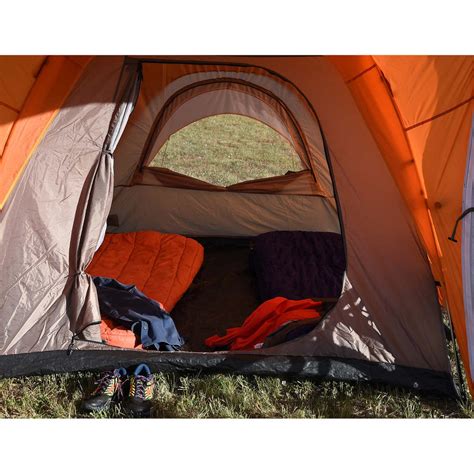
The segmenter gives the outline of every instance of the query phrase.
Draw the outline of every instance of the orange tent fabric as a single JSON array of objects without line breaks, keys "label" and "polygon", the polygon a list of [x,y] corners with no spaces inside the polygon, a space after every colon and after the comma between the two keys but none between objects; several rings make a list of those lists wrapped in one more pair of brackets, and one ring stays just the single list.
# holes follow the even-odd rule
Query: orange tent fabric
[{"label": "orange tent fabric", "polygon": [[[74,85],[81,75],[90,58],[86,57],[73,58],[69,57],[52,56],[47,59],[35,57],[0,58],[0,71],[5,90],[0,90],[0,210],[2,209],[18,179],[47,129]],[[18,70],[23,71],[22,75],[18,75]]]}]

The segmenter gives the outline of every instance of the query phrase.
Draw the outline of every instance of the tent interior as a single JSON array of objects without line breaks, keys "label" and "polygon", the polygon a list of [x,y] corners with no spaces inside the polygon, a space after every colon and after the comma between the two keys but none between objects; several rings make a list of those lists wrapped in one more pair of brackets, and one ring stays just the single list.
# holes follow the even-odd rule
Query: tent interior
[{"label": "tent interior", "polygon": [[[209,351],[204,341],[213,334],[224,334],[227,329],[242,326],[247,317],[264,302],[276,297],[300,300],[310,298],[324,303],[324,311],[329,311],[341,293],[345,266],[345,252],[331,174],[317,117],[303,96],[291,85],[256,68],[249,71],[239,67],[205,66],[174,63],[141,63],[139,80],[130,86],[131,101],[134,107],[123,129],[114,154],[114,193],[107,229],[108,238],[97,251],[87,271],[95,276],[115,278],[125,284],[135,285],[147,295],[154,294],[171,314],[177,329],[185,341],[183,349],[189,351]],[[237,165],[223,155],[216,163],[208,163],[201,157],[184,156],[179,173],[156,158],[168,147],[169,139],[187,127],[207,118],[223,116],[250,118],[267,127],[288,145],[293,157],[293,164],[289,157],[274,172],[261,156],[252,156],[247,179],[225,185],[196,178],[195,167],[200,167],[205,176],[211,176],[217,167],[224,175]],[[163,236],[185,237],[188,248],[196,244],[203,249],[203,256],[196,250],[192,265],[180,255],[178,263],[162,241],[151,244],[155,235],[142,231],[154,231]],[[188,265],[190,274],[187,283],[174,278],[181,294],[171,303],[159,291],[164,279],[173,279],[174,265]],[[106,342],[127,347],[139,347],[139,337],[134,344],[113,337],[124,329],[114,324],[104,327],[103,336]],[[148,244],[160,248],[162,253],[141,261],[141,255]],[[319,322],[319,316],[306,324],[306,333]],[[160,262],[167,265],[167,274],[159,273]],[[279,274],[275,281],[268,281],[275,272]],[[288,321],[286,330],[298,321]],[[229,146],[245,147],[236,141]],[[148,268],[151,258],[155,261],[153,268]],[[148,234],[151,239],[140,239]],[[124,265],[124,254],[129,262]]]}]

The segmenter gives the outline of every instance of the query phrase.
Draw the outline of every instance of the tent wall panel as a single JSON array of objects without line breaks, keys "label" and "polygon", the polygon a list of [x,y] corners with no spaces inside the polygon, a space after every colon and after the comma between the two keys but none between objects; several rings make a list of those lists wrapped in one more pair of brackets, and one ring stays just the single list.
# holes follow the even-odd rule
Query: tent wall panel
[{"label": "tent wall panel", "polygon": [[128,232],[150,229],[193,236],[235,236],[248,237],[275,230],[300,230],[334,232],[341,233],[338,217],[330,200],[312,196],[282,195],[201,191],[154,186],[135,186],[116,189],[111,214],[118,215],[119,227],[109,229],[114,232]]},{"label": "tent wall panel", "polygon": [[[83,223],[79,221],[81,212],[90,196],[90,182],[97,171],[100,156],[115,105],[114,93],[123,62],[122,58],[99,58],[90,63],[52,123],[28,164],[11,197],[0,214],[0,259],[2,270],[0,274],[0,318],[3,322],[0,337],[0,354],[9,354],[66,348],[80,321],[100,319],[95,288],[89,285],[81,272],[76,273],[77,261],[81,246],[94,246],[98,236],[82,236]],[[74,304],[74,295],[83,290],[82,305]],[[96,210],[88,219],[103,219]]]},{"label": "tent wall panel", "polygon": [[[461,268],[461,244],[455,244],[448,240],[455,222],[462,211],[462,196],[468,143],[473,106],[474,85],[473,76],[473,57],[428,57],[420,57],[415,64],[415,58],[375,57],[376,61],[381,67],[393,93],[393,98],[405,126],[407,135],[420,178],[426,191],[427,202],[440,248],[441,263],[444,277],[446,295],[459,343],[462,357],[468,373],[470,373],[467,346]],[[474,387],[472,379],[467,377],[472,391]]]},{"label": "tent wall panel", "polygon": [[400,121],[399,116],[378,69],[372,60],[371,64],[364,62],[365,69],[360,70],[359,57],[334,57],[330,60],[338,69],[340,73],[348,77],[347,84],[387,164],[414,219],[421,239],[428,254],[435,278],[440,281],[443,279],[439,258],[439,249],[427,205],[426,194],[420,180],[408,139]]},{"label": "tent wall panel", "polygon": [[389,84],[390,90],[399,109],[404,128],[412,127],[439,114],[447,111],[472,98],[474,94],[473,85],[473,64],[474,56],[374,56],[375,61],[382,71]]}]

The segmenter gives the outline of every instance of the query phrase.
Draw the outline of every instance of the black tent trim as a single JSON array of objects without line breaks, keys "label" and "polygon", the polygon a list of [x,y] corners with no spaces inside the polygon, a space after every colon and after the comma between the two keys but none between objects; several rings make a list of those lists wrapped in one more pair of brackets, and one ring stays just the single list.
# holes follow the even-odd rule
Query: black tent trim
[{"label": "black tent trim", "polygon": [[120,367],[130,368],[141,363],[147,363],[153,372],[190,372],[229,373],[246,375],[299,377],[352,382],[368,382],[399,386],[453,398],[457,396],[452,377],[449,373],[385,363],[377,363],[361,360],[323,357],[279,356],[251,354],[164,352],[120,350],[82,350],[76,349],[69,354],[64,350],[6,355],[0,357],[0,377],[13,377],[93,370],[105,371]]}]

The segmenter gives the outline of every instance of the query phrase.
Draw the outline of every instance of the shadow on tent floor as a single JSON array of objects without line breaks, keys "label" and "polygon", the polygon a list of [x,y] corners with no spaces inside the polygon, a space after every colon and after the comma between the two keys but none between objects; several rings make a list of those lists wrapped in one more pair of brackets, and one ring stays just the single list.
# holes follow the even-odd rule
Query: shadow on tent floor
[{"label": "shadow on tent floor", "polygon": [[254,273],[250,272],[249,259],[251,240],[246,239],[216,238],[198,239],[205,249],[203,266],[191,286],[175,307],[171,313],[178,330],[187,342],[183,350],[194,351],[203,351],[210,350],[204,344],[204,340],[208,337],[215,334],[225,335],[225,330],[231,327],[240,326],[243,322],[259,304]]}]

